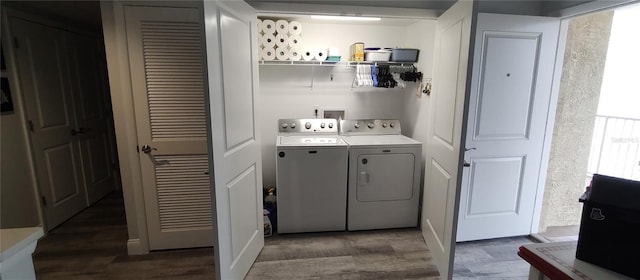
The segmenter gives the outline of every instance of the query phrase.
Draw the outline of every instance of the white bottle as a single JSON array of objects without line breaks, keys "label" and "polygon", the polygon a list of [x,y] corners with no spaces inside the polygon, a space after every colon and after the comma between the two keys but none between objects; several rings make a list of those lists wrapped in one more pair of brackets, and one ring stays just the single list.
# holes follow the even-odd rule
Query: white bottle
[{"label": "white bottle", "polygon": [[269,215],[269,211],[265,209],[263,211],[264,230],[264,236],[267,237],[272,236],[273,232],[272,225],[270,220],[268,216]]}]

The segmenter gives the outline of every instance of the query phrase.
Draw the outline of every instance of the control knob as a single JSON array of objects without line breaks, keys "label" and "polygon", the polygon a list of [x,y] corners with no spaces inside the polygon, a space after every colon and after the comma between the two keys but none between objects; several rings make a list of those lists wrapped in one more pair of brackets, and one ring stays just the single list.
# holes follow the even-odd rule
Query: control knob
[{"label": "control knob", "polygon": [[395,125],[394,123],[390,123],[389,125],[392,129]]},{"label": "control knob", "polygon": [[312,128],[311,127],[311,123],[310,122],[306,122],[305,124],[305,128],[308,129]]},{"label": "control knob", "polygon": [[382,126],[384,128],[388,127],[387,126],[387,123],[383,123]]},{"label": "control knob", "polygon": [[372,122],[370,122],[367,124],[368,128],[373,129],[375,126],[376,125]]},{"label": "control knob", "polygon": [[325,123],[321,123],[320,127],[323,128],[325,128]]},{"label": "control knob", "polygon": [[296,127],[296,123],[291,123],[290,127],[292,128],[292,129]]},{"label": "control knob", "polygon": [[281,126],[282,128],[286,129],[288,126],[288,124],[286,123],[282,123]]},{"label": "control knob", "polygon": [[333,123],[329,123],[328,126],[329,128],[333,128]]},{"label": "control knob", "polygon": [[354,126],[356,129],[360,127],[360,124],[359,123],[355,123]]}]

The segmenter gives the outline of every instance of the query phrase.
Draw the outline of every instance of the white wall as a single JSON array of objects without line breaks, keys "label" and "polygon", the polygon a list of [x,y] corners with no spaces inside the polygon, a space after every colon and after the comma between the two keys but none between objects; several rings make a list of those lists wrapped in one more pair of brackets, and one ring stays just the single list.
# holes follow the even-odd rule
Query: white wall
[{"label": "white wall", "polygon": [[[421,93],[419,97],[416,93],[418,89],[405,95],[404,104],[404,114],[403,133],[408,136],[425,143],[427,135],[429,96]],[[407,40],[408,44],[418,46],[421,50],[419,60],[416,66],[423,74],[424,80],[433,78],[433,57],[436,21],[422,21],[412,25],[407,28]]]},{"label": "white wall", "polygon": [[[423,143],[422,155],[421,186],[424,181],[424,167],[426,156],[426,152],[427,134],[429,126],[429,112],[428,114],[430,96],[422,93],[418,96],[417,91],[422,89],[414,88],[416,89],[404,95],[404,113],[402,127],[404,134]],[[418,46],[421,50],[419,60],[416,66],[423,74],[423,82],[426,82],[433,78],[433,60],[434,50],[436,21],[422,21],[408,27],[407,30],[408,35],[406,40],[409,44]]]},{"label": "white wall", "polygon": [[[314,108],[327,109],[346,109],[346,118],[352,119],[363,118],[381,118],[400,119],[405,134],[412,136],[415,130],[426,133],[426,98],[416,97],[417,87],[415,83],[407,83],[407,87],[390,89],[378,88],[352,88],[355,68],[342,66],[321,66],[261,65],[260,70],[260,102],[257,109],[260,115],[262,136],[263,183],[267,186],[275,186],[275,144],[278,127],[277,120],[283,118],[314,118]],[[355,42],[365,42],[365,47],[391,47],[422,48],[417,70],[424,72],[427,78],[431,76],[431,65],[435,25],[435,21],[422,20],[409,26],[388,26],[346,25],[311,23],[303,23],[303,45],[313,49],[320,47],[340,47],[344,62],[348,53],[348,46]]]}]

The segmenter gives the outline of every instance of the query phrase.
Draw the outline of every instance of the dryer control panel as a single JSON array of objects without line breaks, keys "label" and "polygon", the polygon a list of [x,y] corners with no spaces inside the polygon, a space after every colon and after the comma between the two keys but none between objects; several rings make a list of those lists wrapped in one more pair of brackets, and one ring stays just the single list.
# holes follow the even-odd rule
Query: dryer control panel
[{"label": "dryer control panel", "polygon": [[394,135],[401,134],[401,128],[399,120],[391,119],[361,119],[357,120],[340,120],[340,134],[345,135]]},{"label": "dryer control panel", "polygon": [[279,133],[329,133],[337,134],[338,130],[338,124],[336,119],[278,119]]}]

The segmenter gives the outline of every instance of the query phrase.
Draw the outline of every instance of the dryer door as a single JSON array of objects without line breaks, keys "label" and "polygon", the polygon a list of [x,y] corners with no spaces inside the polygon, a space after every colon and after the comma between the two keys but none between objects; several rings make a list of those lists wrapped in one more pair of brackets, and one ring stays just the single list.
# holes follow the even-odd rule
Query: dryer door
[{"label": "dryer door", "polygon": [[410,153],[401,153],[397,154],[362,154],[358,156],[357,169],[356,199],[360,202],[383,201],[408,200],[413,197],[414,172],[415,155]]}]

